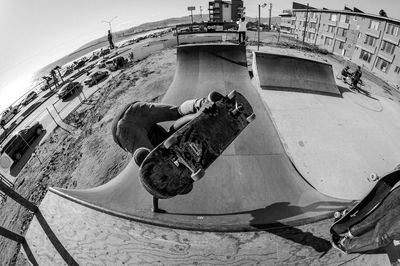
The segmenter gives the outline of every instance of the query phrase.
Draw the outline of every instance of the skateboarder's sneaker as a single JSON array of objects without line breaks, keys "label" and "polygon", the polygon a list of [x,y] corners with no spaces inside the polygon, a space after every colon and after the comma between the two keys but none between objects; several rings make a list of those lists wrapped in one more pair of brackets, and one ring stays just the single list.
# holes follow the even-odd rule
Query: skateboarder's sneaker
[{"label": "skateboarder's sneaker", "polygon": [[348,237],[341,237],[340,239],[338,235],[336,240],[334,237],[332,240],[332,246],[336,249],[345,254],[347,254],[345,247],[345,242],[347,238]]},{"label": "skateboarder's sneaker", "polygon": [[210,102],[216,102],[222,99],[224,96],[220,93],[216,91],[213,91],[209,93],[207,99]]},{"label": "skateboarder's sneaker", "polygon": [[143,148],[138,148],[134,153],[133,155],[135,162],[138,166],[142,166],[141,165],[143,161],[147,156],[150,152],[150,149],[142,147]]}]

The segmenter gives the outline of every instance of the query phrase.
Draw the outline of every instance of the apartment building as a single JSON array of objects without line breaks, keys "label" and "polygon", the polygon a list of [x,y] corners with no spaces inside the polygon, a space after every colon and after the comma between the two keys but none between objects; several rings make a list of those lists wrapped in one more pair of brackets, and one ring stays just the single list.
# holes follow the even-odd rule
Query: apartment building
[{"label": "apartment building", "polygon": [[210,21],[215,22],[224,22],[237,21],[241,16],[241,15],[243,8],[243,1],[241,0],[224,1],[220,0],[216,0],[214,1],[210,1],[209,4],[209,15]]},{"label": "apartment building", "polygon": [[400,86],[400,49],[399,45],[400,37],[400,20],[359,12],[355,12],[347,7],[344,11],[311,8],[305,9],[300,9],[284,10],[281,23],[281,31],[293,35],[299,39],[308,43],[312,43],[333,53],[344,57],[359,65],[385,80],[394,85]]}]

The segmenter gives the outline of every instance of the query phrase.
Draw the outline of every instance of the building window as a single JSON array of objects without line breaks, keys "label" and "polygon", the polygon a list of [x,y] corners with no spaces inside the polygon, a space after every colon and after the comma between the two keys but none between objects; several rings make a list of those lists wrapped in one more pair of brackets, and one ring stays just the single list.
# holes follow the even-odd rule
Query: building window
[{"label": "building window", "polygon": [[387,61],[378,57],[378,59],[376,63],[375,67],[383,72],[387,73],[388,70],[390,66],[390,63]]},{"label": "building window", "polygon": [[309,26],[311,29],[316,29],[316,23],[311,23],[310,21]]},{"label": "building window", "polygon": [[389,54],[393,54],[394,53],[395,45],[386,41],[383,41],[381,48],[381,50]]},{"label": "building window", "polygon": [[349,16],[347,15],[342,14],[340,17],[340,22],[345,23],[349,23]]},{"label": "building window", "polygon": [[327,32],[332,33],[334,32],[335,27],[330,25],[328,25],[328,27]]},{"label": "building window", "polygon": [[309,32],[308,33],[308,38],[310,39],[314,39],[315,37],[315,33]]},{"label": "building window", "polygon": [[396,74],[400,74],[400,67],[398,66],[396,66],[394,71]]},{"label": "building window", "polygon": [[376,30],[376,31],[379,30],[380,21],[379,23],[379,21],[371,20],[370,19],[369,29]]},{"label": "building window", "polygon": [[347,31],[347,29],[339,28],[338,29],[337,35],[339,36],[346,37],[348,29]]},{"label": "building window", "polygon": [[399,27],[397,25],[391,24],[389,23],[387,26],[386,30],[386,34],[388,34],[396,37],[399,36]]},{"label": "building window", "polygon": [[339,42],[339,49],[344,49],[344,44],[346,43],[342,42]]},{"label": "building window", "polygon": [[359,31],[357,38],[360,39],[362,37],[362,33],[360,32]]},{"label": "building window", "polygon": [[374,46],[376,42],[377,38],[371,37],[373,36],[366,35],[366,40],[365,38],[364,44],[366,44],[370,46]]},{"label": "building window", "polygon": [[330,14],[330,19],[328,20],[335,22],[337,21],[337,14]]},{"label": "building window", "polygon": [[333,42],[333,39],[328,37],[326,37],[324,42],[324,46],[325,45],[331,46]]},{"label": "building window", "polygon": [[367,62],[370,63],[372,57],[372,53],[370,53],[364,50],[361,50],[360,56],[360,60],[361,58],[362,60]]}]

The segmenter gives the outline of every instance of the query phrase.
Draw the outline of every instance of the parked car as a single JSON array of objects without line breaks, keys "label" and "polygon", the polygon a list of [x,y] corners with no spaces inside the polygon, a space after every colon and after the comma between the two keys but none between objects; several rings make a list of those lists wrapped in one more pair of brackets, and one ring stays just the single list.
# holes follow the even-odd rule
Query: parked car
[{"label": "parked car", "polygon": [[72,66],[68,66],[70,67],[67,67],[63,75],[63,77],[65,77],[70,74],[74,71],[74,67]]},{"label": "parked car", "polygon": [[119,69],[124,66],[127,62],[128,60],[121,56],[120,56],[106,62],[106,68],[111,71],[115,71]]},{"label": "parked car", "polygon": [[96,54],[95,54],[91,56],[88,61],[91,62],[96,60],[100,57]]},{"label": "parked car", "polygon": [[40,88],[42,90],[40,91],[45,91],[49,89],[49,85],[46,84],[44,85]]},{"label": "parked car", "polygon": [[0,124],[3,126],[7,123],[19,112],[19,108],[17,107],[11,106],[5,110],[0,116]]},{"label": "parked car", "polygon": [[77,91],[81,89],[82,89],[83,86],[78,82],[71,82],[61,88],[57,93],[59,98],[63,100],[64,100],[69,97],[73,95]]},{"label": "parked car", "polygon": [[20,131],[15,135],[5,144],[1,150],[1,154],[5,153],[11,157],[15,162],[21,159],[22,155],[27,151],[32,143],[41,135],[44,129],[41,123],[37,122],[36,123]]},{"label": "parked car", "polygon": [[104,68],[105,67],[106,59],[101,59],[95,66],[99,68]]},{"label": "parked car", "polygon": [[91,74],[84,82],[84,84],[88,85],[89,87],[94,85],[106,78],[109,74],[107,71],[96,71],[96,72]]},{"label": "parked car", "polygon": [[21,103],[23,105],[21,106],[25,106],[27,105],[37,97],[38,95],[35,91],[31,91],[24,99]]},{"label": "parked car", "polygon": [[75,64],[74,69],[75,70],[79,69],[80,68],[85,65],[85,62],[87,61],[81,60]]},{"label": "parked car", "polygon": [[108,48],[105,49],[100,51],[100,56],[102,56],[106,55],[110,53],[110,49]]}]

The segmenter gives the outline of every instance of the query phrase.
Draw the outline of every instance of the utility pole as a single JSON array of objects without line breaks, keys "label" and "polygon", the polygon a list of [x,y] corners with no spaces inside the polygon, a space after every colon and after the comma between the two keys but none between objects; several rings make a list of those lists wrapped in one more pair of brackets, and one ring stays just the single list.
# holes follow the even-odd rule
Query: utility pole
[{"label": "utility pole", "polygon": [[194,22],[193,19],[193,10],[195,10],[195,6],[191,6],[187,7],[187,10],[191,12],[191,15],[192,27]]},{"label": "utility pole", "polygon": [[202,6],[200,6],[200,16],[202,19]]},{"label": "utility pole", "polygon": [[257,50],[259,50],[260,42],[260,18],[261,10],[260,12],[261,6],[263,9],[266,5],[266,3],[262,4],[264,5],[260,5],[259,3],[258,8],[258,28],[257,26],[258,30],[258,43]]},{"label": "utility pole", "polygon": [[116,16],[109,21],[102,20],[101,22],[106,23],[110,24],[109,25],[110,32],[112,32],[111,23],[113,20],[117,18],[117,16]]},{"label": "utility pole", "polygon": [[269,31],[271,31],[271,17],[272,3],[270,3],[269,6]]},{"label": "utility pole", "polygon": [[308,20],[308,11],[309,5],[307,2],[306,17],[304,28],[303,37],[302,45],[304,46],[306,32],[307,28]]}]

